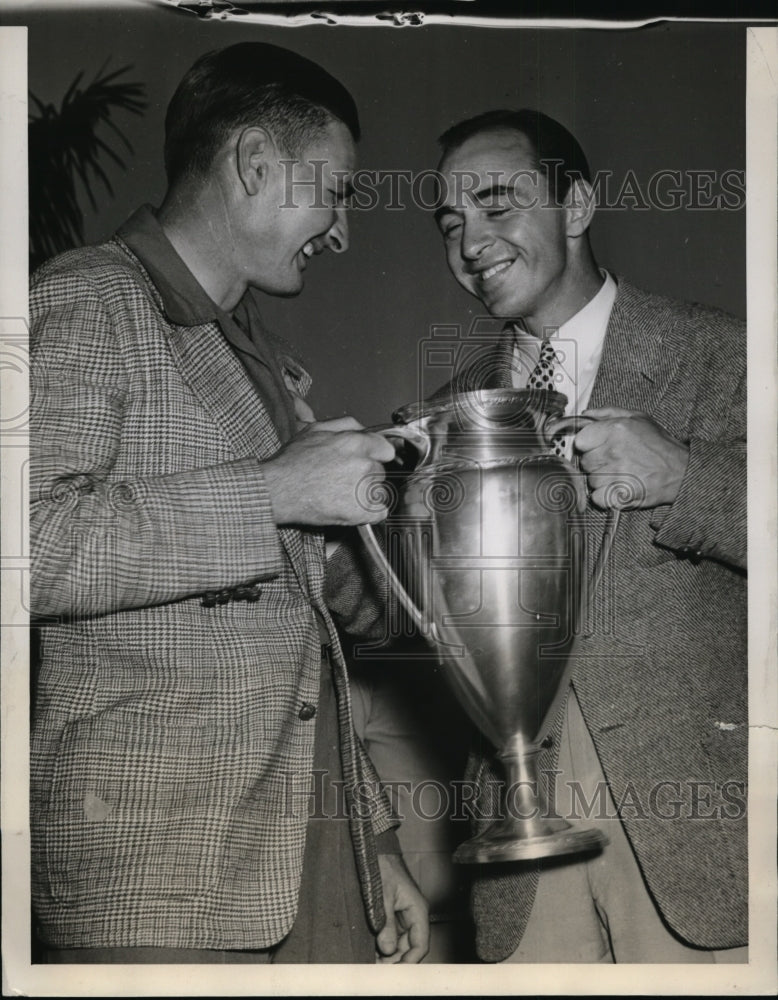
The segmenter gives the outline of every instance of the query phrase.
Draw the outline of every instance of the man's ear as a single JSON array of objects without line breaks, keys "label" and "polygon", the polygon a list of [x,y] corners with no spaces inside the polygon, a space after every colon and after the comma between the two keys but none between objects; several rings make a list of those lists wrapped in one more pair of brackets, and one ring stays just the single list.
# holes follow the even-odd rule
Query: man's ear
[{"label": "man's ear", "polygon": [[565,198],[564,205],[566,213],[566,231],[568,236],[576,238],[582,236],[587,230],[592,220],[596,208],[595,204],[596,196],[591,184],[581,178],[572,182]]},{"label": "man's ear", "polygon": [[244,189],[248,195],[257,194],[262,188],[267,178],[269,167],[269,160],[275,148],[272,138],[266,130],[258,126],[251,126],[246,128],[239,134],[236,145],[236,163],[239,179]]}]

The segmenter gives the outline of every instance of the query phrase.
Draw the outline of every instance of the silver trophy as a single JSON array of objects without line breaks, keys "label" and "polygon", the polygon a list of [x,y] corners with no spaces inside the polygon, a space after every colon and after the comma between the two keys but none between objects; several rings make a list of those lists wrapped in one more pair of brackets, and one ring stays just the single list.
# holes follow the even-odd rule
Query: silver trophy
[{"label": "silver trophy", "polygon": [[523,860],[595,850],[606,840],[594,829],[577,828],[550,812],[537,772],[537,754],[569,685],[569,654],[580,612],[585,539],[581,514],[587,501],[580,478],[567,460],[552,453],[551,436],[579,426],[586,418],[562,416],[567,397],[550,391],[489,389],[452,395],[443,402],[410,404],[393,414],[395,425],[382,431],[411,455],[392,482],[400,484],[386,527],[389,559],[369,525],[359,530],[371,555],[385,572],[398,599],[437,654],[448,681],[466,712],[494,747],[506,773],[499,819],[457,849],[454,860],[465,862]]}]

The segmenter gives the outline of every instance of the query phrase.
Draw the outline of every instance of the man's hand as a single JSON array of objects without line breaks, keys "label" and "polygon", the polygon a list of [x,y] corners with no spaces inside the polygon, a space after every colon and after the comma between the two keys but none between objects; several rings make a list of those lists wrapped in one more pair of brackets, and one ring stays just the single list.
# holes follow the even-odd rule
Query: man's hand
[{"label": "man's hand", "polygon": [[385,437],[364,430],[351,416],[322,422],[311,422],[275,456],[262,465],[277,524],[334,525],[342,526],[379,522],[387,516],[387,508],[376,499],[376,488],[386,475],[382,464],[394,459],[394,448]]},{"label": "man's hand", "polygon": [[575,436],[574,445],[580,456],[580,466],[587,475],[592,504],[601,508],[649,508],[675,501],[688,465],[689,447],[671,436],[647,414],[611,407],[586,410],[583,415],[595,418],[595,422],[585,425]]},{"label": "man's hand", "polygon": [[383,885],[383,893],[386,916],[386,924],[377,937],[378,961],[383,964],[420,963],[428,953],[430,936],[428,908],[425,900],[407,869],[401,856],[394,854],[379,854],[378,859]]},{"label": "man's hand", "polygon": [[304,430],[310,423],[315,423],[316,419],[313,411],[309,404],[295,390],[289,389],[292,396],[298,432]]}]

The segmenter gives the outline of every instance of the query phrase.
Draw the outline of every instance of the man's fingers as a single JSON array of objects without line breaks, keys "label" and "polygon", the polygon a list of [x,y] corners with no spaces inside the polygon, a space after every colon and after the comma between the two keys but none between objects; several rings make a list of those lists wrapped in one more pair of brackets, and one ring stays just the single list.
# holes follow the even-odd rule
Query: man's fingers
[{"label": "man's fingers", "polygon": [[404,957],[409,948],[408,937],[407,933],[404,933],[398,938],[395,950],[391,954],[385,955],[380,955],[379,964],[398,964],[405,961]]},{"label": "man's fingers", "polygon": [[403,913],[403,917],[408,927],[407,936],[409,947],[403,951],[402,963],[417,963],[422,961],[429,951],[430,936],[429,923],[426,910],[416,906],[410,906]]},{"label": "man's fingers", "polygon": [[640,413],[615,407],[604,407],[596,409],[587,410],[581,415],[593,418],[593,422],[585,424],[576,435],[574,441],[575,449],[580,453],[585,453],[604,445],[615,445],[617,449],[621,444],[626,441],[634,430],[636,425],[635,419],[644,416]]},{"label": "man's fingers", "polygon": [[[583,452],[579,456],[579,466],[590,477],[597,474],[606,475],[610,478],[618,477],[629,465],[629,460],[623,457],[619,458],[612,448],[605,445]],[[627,475],[626,470],[623,474]]]},{"label": "man's fingers", "polygon": [[609,488],[603,487],[590,492],[590,502],[596,507],[603,510],[611,509],[614,505],[611,501],[612,499],[612,492]]},{"label": "man's fingers", "polygon": [[398,943],[398,936],[396,920],[393,913],[387,912],[386,922],[384,926],[377,936],[376,941],[378,949],[382,956],[387,957],[394,955],[397,949]]},{"label": "man's fingers", "polygon": [[363,429],[363,425],[359,423],[356,419],[350,416],[342,416],[344,417],[335,418],[322,421],[316,421],[311,424],[310,430],[336,433],[342,431],[359,431]]},{"label": "man's fingers", "polygon": [[384,435],[367,431],[352,417],[344,417],[328,421],[309,423],[304,429],[304,434],[329,434],[338,435],[338,439],[326,439],[328,445],[336,441],[338,446],[352,454],[383,463],[391,462],[396,456],[395,448]]},{"label": "man's fingers", "polygon": [[309,404],[301,397],[296,393],[292,393],[296,419],[299,425],[305,426],[315,422],[315,415]]},{"label": "man's fingers", "polygon": [[[600,448],[589,450],[581,450],[579,457],[579,463],[580,467],[585,473],[590,474],[595,472],[607,464],[607,459]],[[577,440],[576,447],[578,447]]]},{"label": "man's fingers", "polygon": [[427,953],[429,944],[429,928],[427,904],[399,855],[378,855],[383,885],[384,904],[387,915],[386,925],[378,936],[377,941],[381,952],[385,955],[389,954],[389,948],[393,947],[393,960],[408,963],[419,963]]},{"label": "man's fingers", "polygon": [[382,463],[387,463],[393,460],[396,456],[396,450],[394,445],[383,435],[371,432],[364,432],[362,436],[368,440],[369,444],[369,451],[368,456],[378,462]]},{"label": "man's fingers", "polygon": [[620,418],[612,419],[603,419],[583,426],[575,436],[574,443],[575,448],[581,455],[610,443],[618,431],[614,422]]},{"label": "man's fingers", "polygon": [[368,505],[362,504],[362,515],[354,524],[376,524],[385,520],[388,516],[389,511],[387,506],[376,503]]},{"label": "man's fingers", "polygon": [[392,461],[395,457],[395,447],[383,435],[362,430],[353,431],[347,430],[338,432],[337,438],[333,439],[337,447],[341,447],[345,452],[356,457],[382,464]]},{"label": "man's fingers", "polygon": [[593,505],[601,509],[632,509],[640,505],[645,496],[645,488],[635,477],[612,475],[593,475],[587,478],[590,491],[590,499]]},{"label": "man's fingers", "polygon": [[584,410],[581,415],[594,418],[596,420],[628,416],[626,417],[637,415],[638,411],[629,410],[617,407],[601,407]]}]

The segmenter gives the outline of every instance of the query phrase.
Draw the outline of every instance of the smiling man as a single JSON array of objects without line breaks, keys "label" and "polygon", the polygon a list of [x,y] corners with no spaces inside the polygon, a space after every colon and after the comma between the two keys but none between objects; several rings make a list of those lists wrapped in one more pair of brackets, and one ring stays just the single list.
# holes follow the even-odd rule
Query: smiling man
[{"label": "smiling man", "polygon": [[595,296],[603,283],[585,236],[590,215],[585,207],[576,207],[574,216],[569,206],[550,200],[545,179],[535,167],[535,155],[531,140],[519,132],[506,130],[473,134],[467,141],[450,149],[441,166],[446,195],[436,214],[445,242],[449,267],[460,284],[483,302],[492,316],[521,317],[525,328],[540,337],[544,329],[565,322]]},{"label": "smiling man", "polygon": [[275,46],[249,42],[201,57],[185,76],[168,106],[165,146],[168,191],[158,211],[144,206],[105,245],[72,251],[49,262],[33,276],[31,295],[32,405],[31,529],[33,538],[32,607],[41,627],[41,660],[32,736],[33,904],[44,962],[332,962],[421,961],[428,945],[427,907],[401,860],[388,804],[354,731],[344,662],[331,612],[347,627],[368,628],[379,608],[354,600],[354,586],[335,588],[320,528],[381,520],[386,511],[361,506],[357,488],[363,477],[380,475],[393,450],[383,437],[365,431],[351,418],[317,423],[303,398],[311,381],[300,362],[261,325],[256,293],[296,296],[314,255],[349,248],[344,204],[360,128],[354,102],[344,87],[316,64]]},{"label": "smiling man", "polygon": [[[556,783],[558,813],[600,827],[610,841],[598,856],[476,868],[473,900],[480,957],[493,962],[700,962],[745,960],[748,921],[746,796],[747,762],[745,326],[725,313],[643,292],[597,265],[587,235],[595,208],[587,161],[577,140],[559,123],[534,110],[488,112],[451,128],[442,136],[441,197],[436,213],[451,274],[495,316],[506,321],[498,343],[465,364],[441,393],[503,386],[557,389],[568,397],[567,412],[593,417],[565,446],[588,479],[590,505],[585,519],[591,552],[602,543],[607,508],[623,508],[607,566],[572,654],[572,690],[540,757],[540,770]],[[482,747],[471,758],[471,777],[482,786],[502,776]]]}]

